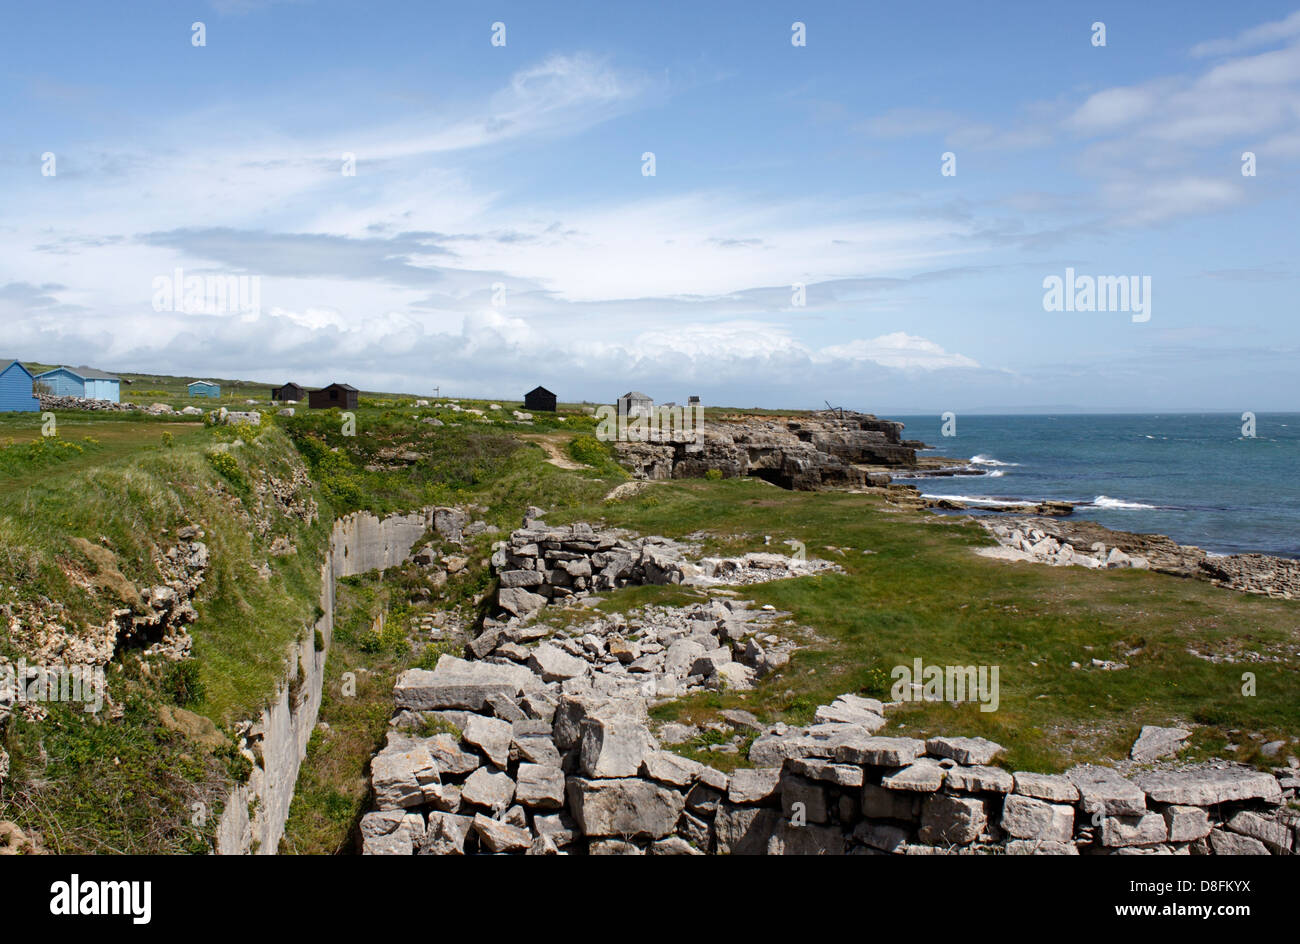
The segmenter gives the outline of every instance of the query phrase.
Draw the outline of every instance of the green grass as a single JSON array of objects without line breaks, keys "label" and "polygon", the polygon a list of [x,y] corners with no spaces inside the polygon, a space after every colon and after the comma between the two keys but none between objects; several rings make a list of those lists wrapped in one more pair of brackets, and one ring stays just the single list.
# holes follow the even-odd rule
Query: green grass
[{"label": "green grass", "polygon": [[[1248,733],[1285,738],[1296,732],[1300,709],[1295,697],[1299,604],[1224,591],[1203,583],[1139,571],[1097,571],[1006,563],[975,556],[968,548],[989,542],[981,528],[964,520],[891,510],[874,497],[836,493],[792,493],[744,480],[664,484],[627,501],[572,509],[563,518],[595,519],[645,532],[679,537],[707,528],[709,550],[732,553],[780,546],[788,537],[805,542],[809,554],[838,562],[846,572],[739,588],[744,596],[792,614],[790,632],[807,625],[815,634],[784,671],[751,693],[704,694],[658,709],[659,716],[701,721],[721,707],[743,707],[768,720],[808,721],[814,708],[847,691],[880,696],[882,673],[920,657],[927,665],[999,665],[1001,702],[997,712],[980,712],[975,704],[913,703],[893,712],[887,733],[984,735],[1006,746],[1008,766],[1055,771],[1080,761],[1124,757],[1141,725],[1191,721],[1198,726],[1191,754],[1219,753],[1230,740],[1239,748],[1226,754],[1265,764]],[[1187,647],[1214,653],[1264,652],[1276,662],[1217,664],[1189,655]],[[683,592],[675,588],[643,588],[636,592],[637,605]],[[1126,662],[1128,670],[1104,671],[1090,667],[1092,658]],[[1258,695],[1241,695],[1244,671],[1257,674]],[[723,767],[738,761],[728,755],[708,755]]]}]

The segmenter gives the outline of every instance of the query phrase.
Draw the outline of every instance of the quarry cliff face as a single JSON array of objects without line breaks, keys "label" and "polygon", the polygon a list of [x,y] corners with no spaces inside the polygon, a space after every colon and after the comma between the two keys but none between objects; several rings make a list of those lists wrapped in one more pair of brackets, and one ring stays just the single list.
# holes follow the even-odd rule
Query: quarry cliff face
[{"label": "quarry cliff face", "polygon": [[231,788],[217,831],[217,854],[275,854],[284,831],[300,767],[319,714],[329,647],[333,638],[336,580],[405,562],[417,541],[429,530],[460,513],[450,509],[427,508],[421,511],[382,518],[360,511],[336,521],[322,568],[321,614],[312,632],[289,648],[286,675],[270,705],[243,727],[242,751],[254,761],[249,781]]},{"label": "quarry cliff face", "polygon": [[809,490],[837,487],[887,486],[889,468],[914,468],[917,444],[902,440],[903,424],[851,411],[820,411],[802,416],[710,421],[694,431],[657,431],[614,444],[617,458],[635,477],[652,480],[700,477],[715,469],[726,478],[756,476],[788,489]]}]

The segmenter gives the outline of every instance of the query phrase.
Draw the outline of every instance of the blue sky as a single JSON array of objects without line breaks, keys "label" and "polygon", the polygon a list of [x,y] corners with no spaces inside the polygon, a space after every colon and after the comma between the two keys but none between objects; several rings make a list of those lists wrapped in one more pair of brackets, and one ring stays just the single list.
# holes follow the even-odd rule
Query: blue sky
[{"label": "blue sky", "polygon": [[[541,382],[565,399],[605,401],[632,387],[667,400],[774,406],[837,404],[883,413],[1065,410],[1293,410],[1297,408],[1297,183],[1300,173],[1300,3],[999,3],[993,12],[965,2],[904,5],[849,3],[348,3],[323,0],[34,4],[0,32],[0,354],[129,370],[325,383],[344,379],[366,388],[510,398]],[[1151,277],[1150,320],[1119,311],[1045,311],[1043,280],[1071,268],[1086,275]],[[186,275],[257,278],[257,309],[157,310],[155,287],[180,267]],[[790,44],[793,22],[806,23],[807,46]],[[1256,154],[1256,176],[1241,175],[1244,151]],[[206,46],[191,45],[193,22],[204,22]],[[505,46],[491,45],[493,22],[505,23]],[[943,153],[955,154],[956,175],[940,174]],[[356,176],[342,174],[344,152],[356,155]],[[643,153],[655,153],[655,176],[642,174]],[[1105,24],[1106,46],[1092,45],[1096,21]],[[805,285],[806,305],[792,305],[794,283]]]}]

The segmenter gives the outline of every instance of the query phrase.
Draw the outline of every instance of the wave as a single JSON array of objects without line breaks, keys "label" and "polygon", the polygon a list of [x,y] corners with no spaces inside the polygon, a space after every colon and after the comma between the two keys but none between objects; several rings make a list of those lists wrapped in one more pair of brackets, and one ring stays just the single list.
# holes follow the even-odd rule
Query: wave
[{"label": "wave", "polygon": [[981,465],[995,467],[1011,467],[1018,466],[1020,463],[1010,463],[1001,461],[985,455],[980,454],[971,458],[969,461],[972,465]]},{"label": "wave", "polygon": [[992,478],[1002,477],[1006,474],[1004,470],[998,469],[987,473],[987,477]]},{"label": "wave", "polygon": [[1160,506],[1137,502],[1131,502],[1113,498],[1103,495],[1099,495],[1094,498],[1091,504],[1096,507],[1114,510],[1157,510]]},{"label": "wave", "polygon": [[1014,499],[1008,499],[983,496],[972,496],[923,493],[922,498],[957,501],[970,504],[1001,505],[1031,507],[1040,504],[1040,502]]}]

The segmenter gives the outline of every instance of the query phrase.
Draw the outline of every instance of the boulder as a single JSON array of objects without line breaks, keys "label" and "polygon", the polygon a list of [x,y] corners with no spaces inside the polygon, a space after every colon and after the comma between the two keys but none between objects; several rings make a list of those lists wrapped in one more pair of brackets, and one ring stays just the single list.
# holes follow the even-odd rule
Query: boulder
[{"label": "boulder", "polygon": [[488,851],[494,853],[525,852],[531,846],[533,837],[527,829],[492,819],[480,813],[473,817],[473,827],[479,838],[481,845]]},{"label": "boulder", "polygon": [[554,810],[562,808],[565,794],[565,776],[561,767],[531,763],[521,763],[517,769],[515,799],[528,808]]},{"label": "boulder", "polygon": [[371,759],[371,782],[377,808],[382,811],[416,807],[424,802],[425,785],[437,785],[440,779],[439,768],[423,743],[404,740],[398,740],[387,746]]},{"label": "boulder", "polygon": [[636,720],[617,718],[611,719],[593,718],[582,721],[579,761],[582,772],[591,778],[623,778],[636,776],[640,770],[644,757],[658,748],[645,725]]},{"label": "boulder", "polygon": [[491,810],[495,813],[500,813],[507,809],[515,795],[515,783],[504,771],[483,767],[471,774],[462,787],[462,799],[465,803]]},{"label": "boulder", "polygon": [[473,825],[473,818],[449,813],[435,812],[429,814],[426,831],[416,851],[422,855],[462,855],[465,851],[465,845]]},{"label": "boulder", "polygon": [[685,804],[685,799],[681,793],[647,781],[631,778],[593,780],[579,777],[568,779],[567,790],[570,810],[583,835],[591,837],[623,837],[661,839],[672,833]]}]

